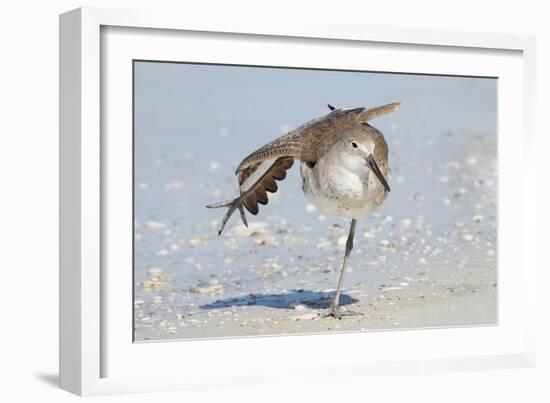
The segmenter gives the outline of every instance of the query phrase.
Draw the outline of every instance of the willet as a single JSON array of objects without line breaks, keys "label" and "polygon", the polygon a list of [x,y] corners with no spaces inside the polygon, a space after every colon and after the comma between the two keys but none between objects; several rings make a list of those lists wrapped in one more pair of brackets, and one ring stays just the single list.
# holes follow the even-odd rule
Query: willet
[{"label": "willet", "polygon": [[333,301],[328,314],[336,318],[354,313],[350,311],[344,311],[340,306],[340,295],[344,280],[348,259],[353,246],[357,220],[366,216],[374,209],[383,203],[390,189],[387,181],[390,171],[388,160],[388,147],[382,133],[367,122],[377,117],[392,112],[398,108],[399,102],[372,108],[337,109],[329,104],[330,113],[310,121],[254,151],[241,162],[236,171],[241,195],[233,200],[206,206],[210,208],[228,207],[228,211],[223,219],[218,233],[221,234],[229,218],[238,209],[244,225],[248,227],[244,207],[255,216],[259,211],[258,204],[264,205],[268,203],[267,193],[275,193],[278,188],[276,181],[283,180],[296,159],[301,161],[302,188],[306,196],[322,213],[351,220],[342,267]]}]

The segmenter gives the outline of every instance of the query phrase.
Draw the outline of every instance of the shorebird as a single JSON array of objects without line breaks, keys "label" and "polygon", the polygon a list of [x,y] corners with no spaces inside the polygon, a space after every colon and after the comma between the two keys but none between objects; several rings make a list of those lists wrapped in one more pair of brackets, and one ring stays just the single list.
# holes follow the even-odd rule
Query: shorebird
[{"label": "shorebird", "polygon": [[367,122],[375,118],[395,111],[400,104],[392,103],[372,108],[361,107],[350,109],[338,109],[329,104],[329,113],[306,123],[256,150],[244,158],[234,173],[238,176],[240,196],[232,200],[209,205],[208,208],[228,208],[217,234],[221,234],[228,220],[235,211],[239,210],[243,225],[248,226],[244,208],[255,216],[259,210],[258,204],[268,204],[268,193],[275,193],[278,188],[276,181],[282,181],[286,176],[286,171],[292,167],[295,159],[301,161],[302,188],[308,200],[324,214],[351,220],[342,266],[335,294],[327,316],[338,318],[356,313],[340,308],[340,296],[348,260],[353,247],[357,220],[365,217],[374,209],[381,205],[390,191],[388,180],[390,172],[388,157],[388,147],[382,133]]}]

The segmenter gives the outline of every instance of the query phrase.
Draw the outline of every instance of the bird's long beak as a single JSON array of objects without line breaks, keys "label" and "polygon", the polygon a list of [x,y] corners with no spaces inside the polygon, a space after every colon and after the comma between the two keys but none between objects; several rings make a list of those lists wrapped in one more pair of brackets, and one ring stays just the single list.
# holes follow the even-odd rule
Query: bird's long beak
[{"label": "bird's long beak", "polygon": [[384,176],[380,170],[372,153],[366,159],[366,163],[367,165],[372,171],[383,185],[386,192],[390,192],[390,188]]}]

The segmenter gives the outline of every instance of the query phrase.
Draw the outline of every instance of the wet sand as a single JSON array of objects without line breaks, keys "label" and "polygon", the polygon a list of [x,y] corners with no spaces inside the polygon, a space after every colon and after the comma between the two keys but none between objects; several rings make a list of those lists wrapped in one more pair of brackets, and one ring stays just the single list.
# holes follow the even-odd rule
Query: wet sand
[{"label": "wet sand", "polygon": [[[483,79],[264,69],[243,70],[219,67],[146,63],[136,65],[135,105],[134,332],[136,341],[394,329],[453,326],[494,325],[497,321],[497,205],[496,80]],[[324,317],[338,280],[349,224],[346,220],[323,216],[303,197],[297,163],[257,216],[248,216],[250,228],[246,229],[234,215],[221,238],[216,235],[223,211],[204,208],[207,204],[234,198],[238,193],[234,171],[243,156],[310,118],[327,112],[325,99],[341,107],[382,104],[393,101],[404,101],[399,111],[371,122],[385,134],[389,147],[391,195],[378,210],[358,222],[355,245],[351,255],[343,289],[342,306],[363,314],[338,320]],[[257,98],[256,86],[262,86],[270,97]],[[294,82],[302,89],[288,96]]]},{"label": "wet sand", "polygon": [[[406,288],[395,289],[391,286],[367,293],[357,290],[345,291],[343,299],[348,301],[352,298],[357,301],[344,307],[362,315],[345,316],[341,319],[324,317],[327,310],[307,307],[308,298],[295,297],[295,308],[281,309],[268,307],[254,304],[250,298],[250,305],[233,306],[225,308],[214,309],[206,313],[192,310],[185,315],[176,316],[175,320],[162,322],[155,326],[141,327],[140,334],[143,340],[176,339],[266,335],[279,335],[301,333],[316,333],[328,331],[365,331],[477,325],[495,325],[497,314],[497,289],[495,270],[488,270],[480,268],[472,268],[465,270],[446,270],[438,279],[421,276],[410,280]],[[330,291],[325,289],[327,297],[323,301],[330,303]]]},{"label": "wet sand", "polygon": [[[150,252],[137,262],[143,264],[136,273],[135,300],[135,341],[308,333],[456,326],[493,325],[497,322],[496,182],[494,178],[494,162],[474,163],[469,161],[452,161],[451,165],[462,173],[461,179],[451,184],[444,180],[438,184],[450,196],[441,198],[439,206],[426,206],[426,199],[413,193],[409,207],[400,213],[417,215],[395,216],[376,212],[359,223],[357,237],[351,256],[341,301],[345,308],[361,314],[337,319],[324,317],[331,300],[340,271],[347,231],[347,222],[319,215],[313,206],[305,204],[301,219],[290,222],[281,216],[268,215],[265,221],[251,221],[249,228],[234,222],[220,238],[215,234],[219,220],[213,220],[192,233],[183,235],[178,220],[170,224],[153,221],[137,222],[138,244]],[[159,238],[165,246],[153,247]],[[275,198],[272,208],[278,208]]]}]

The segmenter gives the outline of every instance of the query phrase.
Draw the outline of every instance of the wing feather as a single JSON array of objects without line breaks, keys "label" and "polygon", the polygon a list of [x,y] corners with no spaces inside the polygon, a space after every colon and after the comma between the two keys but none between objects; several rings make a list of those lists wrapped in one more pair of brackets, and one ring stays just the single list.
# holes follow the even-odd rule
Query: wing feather
[{"label": "wing feather", "polygon": [[[241,192],[257,187],[245,197],[244,206],[254,215],[259,212],[258,204],[268,204],[268,193],[275,193],[278,189],[277,181],[283,180],[286,176],[286,171],[291,168],[295,159],[314,164],[323,155],[350,129],[360,123],[365,123],[377,117],[394,111],[399,107],[399,103],[392,103],[372,108],[336,109],[332,110],[327,114],[306,123],[254,151],[242,160],[236,171]],[[262,175],[250,187],[246,188],[251,179],[258,175]],[[270,160],[274,161],[268,169],[261,173]]]},{"label": "wing feather", "polygon": [[[287,170],[291,168],[294,162],[294,159],[290,157],[283,157],[277,159],[262,175],[252,186],[245,190],[241,188],[241,193],[246,193],[243,204],[250,213],[256,215],[259,210],[258,204],[266,205],[269,201],[267,192],[274,193],[278,190],[278,186],[276,182],[285,179]],[[242,184],[241,180],[238,181]]]},{"label": "wing feather", "polygon": [[365,123],[375,118],[395,111],[401,104],[396,102],[372,108],[337,109],[331,110],[328,114],[312,120],[304,124],[254,151],[242,160],[236,171],[241,177],[246,179],[254,170],[246,172],[247,168],[267,160],[282,157],[291,157],[305,162],[316,163],[319,157],[323,154],[350,129],[359,123]]}]

